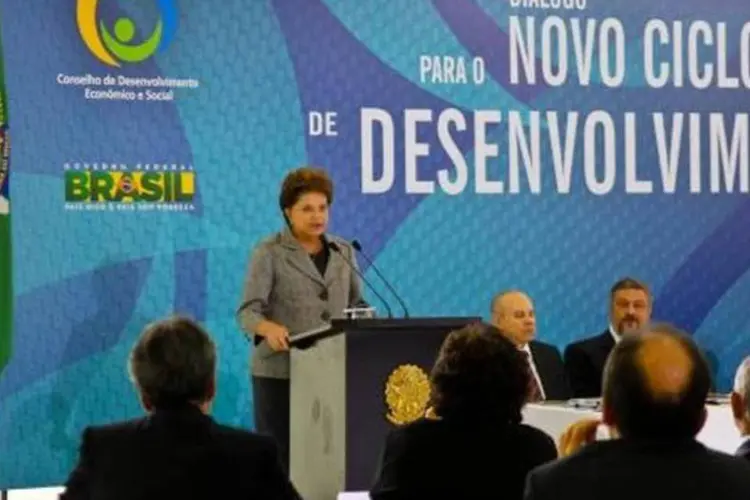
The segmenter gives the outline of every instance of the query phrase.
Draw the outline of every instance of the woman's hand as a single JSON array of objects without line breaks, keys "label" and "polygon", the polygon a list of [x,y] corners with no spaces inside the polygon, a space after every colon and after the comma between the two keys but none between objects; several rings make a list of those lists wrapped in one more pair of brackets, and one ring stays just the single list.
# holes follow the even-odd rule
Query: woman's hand
[{"label": "woman's hand", "polygon": [[286,327],[266,320],[263,324],[259,325],[258,333],[265,338],[269,346],[275,351],[284,351],[289,350],[289,332]]}]

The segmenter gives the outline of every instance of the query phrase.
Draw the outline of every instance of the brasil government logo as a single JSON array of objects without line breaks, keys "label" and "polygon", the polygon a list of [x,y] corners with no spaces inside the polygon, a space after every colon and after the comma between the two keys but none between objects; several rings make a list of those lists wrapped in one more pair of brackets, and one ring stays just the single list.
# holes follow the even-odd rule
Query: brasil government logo
[{"label": "brasil government logo", "polygon": [[93,55],[104,63],[114,67],[120,67],[122,63],[136,63],[146,60],[158,51],[163,51],[169,46],[173,39],[177,28],[177,11],[174,0],[155,0],[159,11],[160,16],[152,33],[140,43],[133,43],[136,29],[134,21],[127,17],[122,17],[116,20],[111,31],[99,18],[98,9],[99,0],[77,0],[77,23],[80,34],[84,42]]},{"label": "brasil government logo", "polygon": [[196,174],[192,165],[151,163],[132,165],[112,163],[64,163],[65,210],[144,211],[193,211],[195,208],[193,203],[196,195]]}]

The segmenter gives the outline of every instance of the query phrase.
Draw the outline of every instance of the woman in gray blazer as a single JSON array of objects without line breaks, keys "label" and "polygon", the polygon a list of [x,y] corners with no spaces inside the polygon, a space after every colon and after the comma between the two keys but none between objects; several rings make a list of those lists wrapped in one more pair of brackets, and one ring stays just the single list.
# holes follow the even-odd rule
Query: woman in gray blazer
[{"label": "woman in gray blazer", "polygon": [[242,301],[237,313],[242,330],[254,341],[251,363],[256,430],[273,436],[278,442],[286,470],[289,463],[289,335],[318,327],[337,317],[342,317],[344,309],[364,305],[359,278],[346,260],[356,266],[356,257],[350,244],[339,238],[326,234],[330,208],[333,198],[333,184],[326,172],[320,169],[306,167],[290,172],[282,183],[279,202],[287,227],[259,243],[252,253],[244,287]]}]

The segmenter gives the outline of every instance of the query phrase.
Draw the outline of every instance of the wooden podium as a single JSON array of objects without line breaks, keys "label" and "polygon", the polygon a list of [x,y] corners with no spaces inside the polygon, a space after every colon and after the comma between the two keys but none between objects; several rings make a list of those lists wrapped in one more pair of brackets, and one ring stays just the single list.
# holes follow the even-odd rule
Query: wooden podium
[{"label": "wooden podium", "polygon": [[460,318],[370,319],[338,320],[318,329],[291,337],[290,464],[291,478],[303,498],[310,500],[333,500],[340,492],[369,490],[374,481],[378,459],[389,429],[423,415],[429,398],[429,374],[443,340],[449,332],[481,319],[468,317]]}]

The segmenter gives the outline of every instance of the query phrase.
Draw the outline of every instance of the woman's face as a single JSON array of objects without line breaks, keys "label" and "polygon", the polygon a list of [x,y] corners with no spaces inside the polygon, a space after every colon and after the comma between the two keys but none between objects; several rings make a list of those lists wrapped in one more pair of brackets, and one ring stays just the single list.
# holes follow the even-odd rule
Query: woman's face
[{"label": "woman's face", "polygon": [[313,192],[309,192],[300,196],[296,203],[291,207],[284,210],[293,231],[298,237],[309,238],[319,237],[325,233],[327,229],[329,209],[328,201],[326,197],[323,193]]}]

